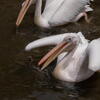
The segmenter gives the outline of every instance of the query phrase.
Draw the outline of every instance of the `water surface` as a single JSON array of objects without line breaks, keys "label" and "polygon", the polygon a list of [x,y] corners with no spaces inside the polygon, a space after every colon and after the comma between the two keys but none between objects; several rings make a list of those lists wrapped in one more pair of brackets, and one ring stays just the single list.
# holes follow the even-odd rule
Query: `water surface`
[{"label": "water surface", "polygon": [[[87,81],[77,84],[66,83],[62,83],[56,80],[52,77],[50,73],[51,73],[49,69],[42,72],[39,72],[37,68],[37,61],[52,47],[48,47],[36,49],[28,53],[24,51],[24,48],[29,42],[34,40],[40,38],[51,35],[58,34],[66,32],[75,32],[82,31],[86,37],[87,39],[91,40],[100,37],[100,1],[95,0],[93,4],[94,12],[90,13],[89,17],[92,17],[92,20],[90,24],[87,24],[83,18],[80,22],[60,27],[53,28],[52,30],[47,30],[38,28],[33,22],[33,13],[34,7],[31,7],[31,8],[28,12],[23,22],[19,28],[16,28],[15,23],[22,1],[18,0],[1,0],[0,3],[0,100],[100,100],[100,73],[97,73]],[[34,60],[32,62],[30,58],[31,54]],[[54,66],[56,61],[49,66],[53,67]]]}]

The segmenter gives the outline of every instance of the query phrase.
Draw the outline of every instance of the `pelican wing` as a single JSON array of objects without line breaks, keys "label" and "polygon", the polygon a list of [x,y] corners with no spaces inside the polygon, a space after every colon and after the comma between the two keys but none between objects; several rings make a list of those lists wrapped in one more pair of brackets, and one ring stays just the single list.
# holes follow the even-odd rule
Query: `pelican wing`
[{"label": "pelican wing", "polygon": [[46,0],[46,2],[44,10],[42,14],[42,15],[45,19],[50,20],[53,15],[54,15],[57,10],[58,8],[59,10],[59,8],[65,0]]},{"label": "pelican wing", "polygon": [[[89,0],[57,0],[54,2],[53,0],[54,4],[52,3],[51,7],[53,8],[51,8],[54,12],[53,14],[52,12],[51,20],[50,18],[49,23],[53,26],[60,25],[61,23],[61,25],[65,23],[66,25],[67,22],[71,22],[75,19],[77,15],[83,11],[84,11],[85,7],[89,2]],[[60,2],[59,7],[58,5],[59,1]],[[54,9],[55,7],[56,9],[57,10]],[[51,13],[47,14],[50,15],[50,14]],[[57,5],[58,7],[56,7]]]},{"label": "pelican wing", "polygon": [[89,45],[88,49],[89,59],[89,68],[94,71],[96,71],[100,70],[100,38],[98,39],[96,39],[92,41]]}]

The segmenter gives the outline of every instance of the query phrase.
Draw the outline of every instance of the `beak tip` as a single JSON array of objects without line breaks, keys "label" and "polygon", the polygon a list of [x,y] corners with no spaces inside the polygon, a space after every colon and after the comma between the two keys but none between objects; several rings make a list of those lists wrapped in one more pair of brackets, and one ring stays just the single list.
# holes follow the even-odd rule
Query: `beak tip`
[{"label": "beak tip", "polygon": [[39,62],[38,65],[39,66],[42,64]]},{"label": "beak tip", "polygon": [[19,27],[20,24],[17,22],[16,23],[16,27]]}]

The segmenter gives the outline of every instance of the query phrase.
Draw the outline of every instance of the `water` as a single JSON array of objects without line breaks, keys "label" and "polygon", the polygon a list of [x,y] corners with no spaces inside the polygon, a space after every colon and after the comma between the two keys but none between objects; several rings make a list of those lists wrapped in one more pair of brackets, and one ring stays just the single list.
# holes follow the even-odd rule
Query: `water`
[{"label": "water", "polygon": [[[95,3],[93,3],[94,12],[89,15],[92,19],[91,23],[87,24],[83,18],[80,22],[73,24],[72,24],[65,26],[54,28],[51,30],[47,30],[38,28],[38,27],[33,24],[33,9],[35,8],[31,8],[27,14],[23,22],[19,28],[16,28],[15,23],[20,7],[19,7],[22,2],[21,2],[17,0],[8,0],[10,1],[5,0],[1,0],[0,3],[0,100],[99,100],[100,98],[100,73],[97,73],[92,77],[88,80],[84,82],[76,84],[67,83],[63,83],[56,80],[52,77],[50,73],[51,73],[50,70],[46,70],[42,72],[39,72],[37,67],[37,63],[39,60],[51,47],[48,47],[36,49],[28,53],[24,51],[24,48],[29,42],[42,37],[51,35],[56,34],[58,34],[66,32],[75,32],[82,31],[86,37],[87,39],[91,40],[100,37],[100,8],[100,1],[95,0]],[[30,56],[32,56],[34,60],[32,61],[31,62]],[[50,65],[54,67],[55,61],[54,63]]]}]

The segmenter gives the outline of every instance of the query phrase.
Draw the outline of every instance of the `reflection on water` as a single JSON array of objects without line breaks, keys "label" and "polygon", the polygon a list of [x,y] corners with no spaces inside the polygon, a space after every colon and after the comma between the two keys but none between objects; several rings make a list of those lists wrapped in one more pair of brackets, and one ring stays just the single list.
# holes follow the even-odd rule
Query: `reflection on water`
[{"label": "reflection on water", "polygon": [[[0,3],[0,55],[0,100],[99,100],[100,98],[100,94],[99,96],[100,90],[100,73],[96,73],[93,77],[86,81],[81,83],[76,84],[68,83],[63,83],[59,82],[52,77],[50,73],[51,73],[50,70],[46,70],[42,72],[39,72],[37,67],[36,66],[38,60],[47,52],[50,47],[41,48],[27,53],[24,50],[25,45],[31,41],[35,40],[36,39],[54,34],[58,34],[66,32],[75,32],[82,31],[87,38],[91,40],[95,38],[99,38],[100,36],[100,9],[99,4],[100,6],[100,1],[95,0],[95,3],[93,4],[94,12],[89,15],[93,17],[92,23],[88,24],[82,20],[78,23],[72,24],[65,26],[53,28],[52,30],[47,30],[38,28],[38,27],[33,24],[33,8],[28,12],[21,26],[17,29],[15,26],[16,17],[17,17],[19,9],[21,2],[17,0],[8,0],[10,1],[5,0],[1,0]],[[31,54],[35,57],[33,57],[34,61],[31,62],[29,58]],[[50,65],[50,66],[54,67],[55,61],[54,63]],[[39,49],[44,49],[42,50]]]}]

